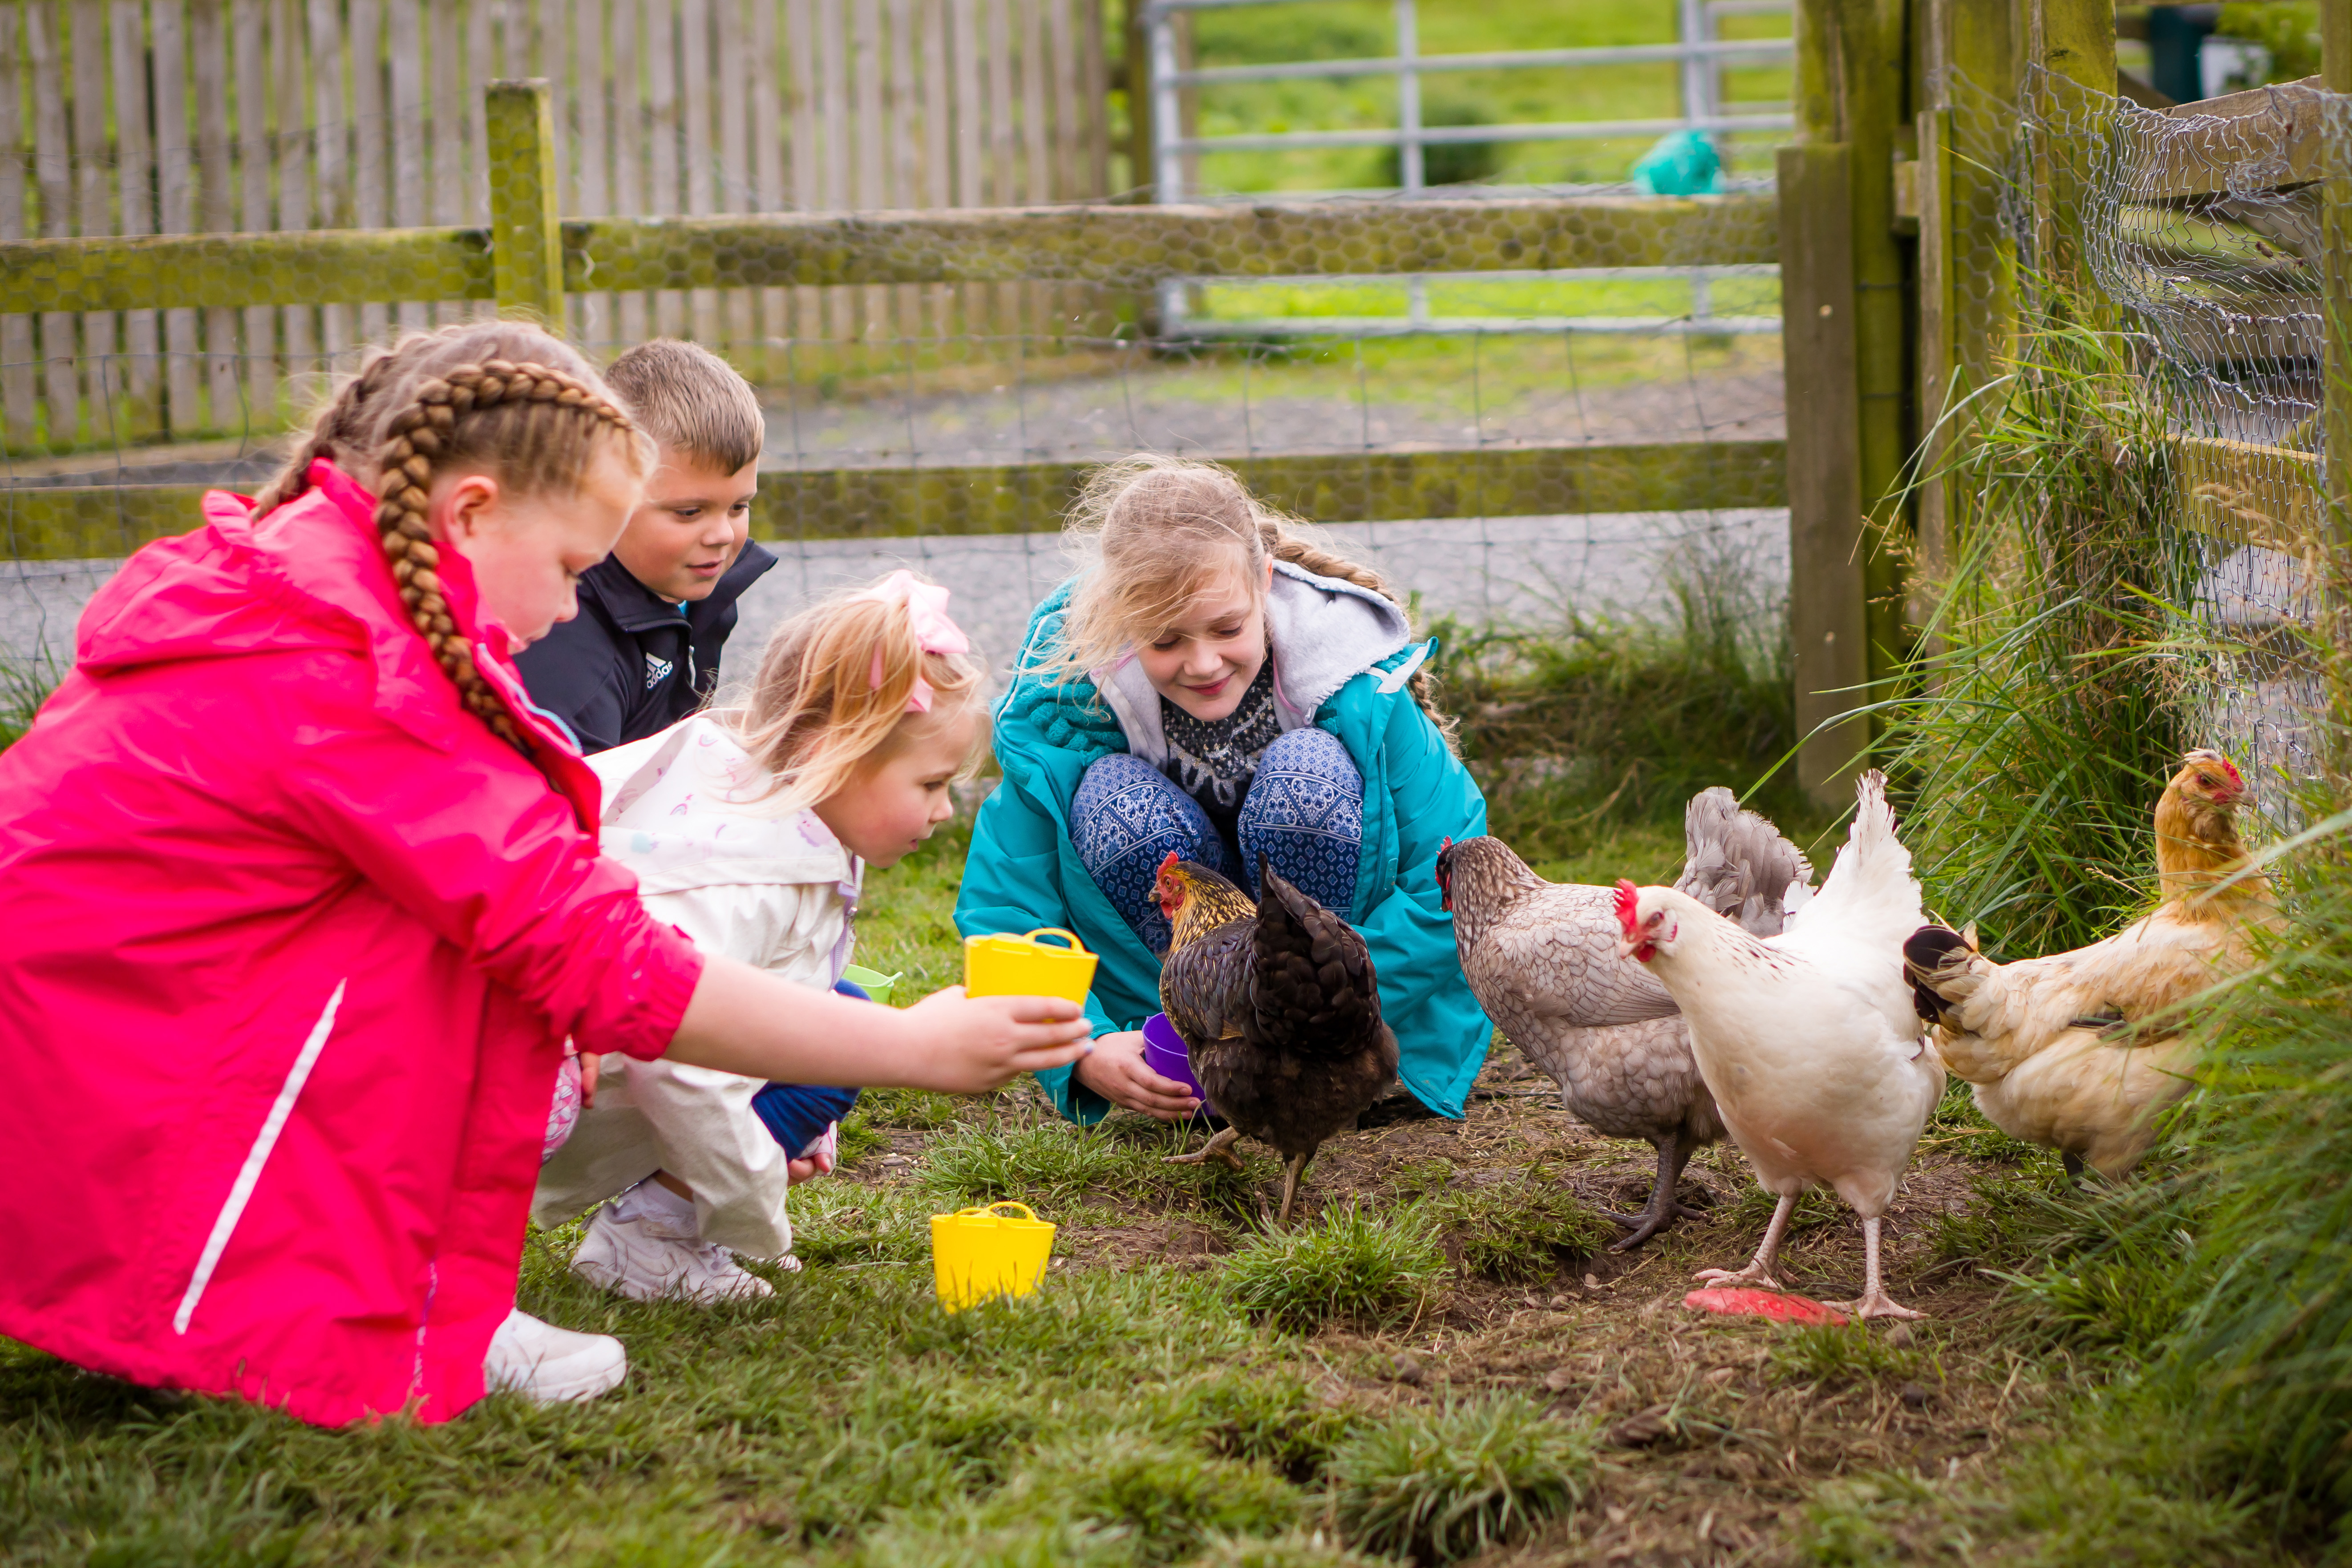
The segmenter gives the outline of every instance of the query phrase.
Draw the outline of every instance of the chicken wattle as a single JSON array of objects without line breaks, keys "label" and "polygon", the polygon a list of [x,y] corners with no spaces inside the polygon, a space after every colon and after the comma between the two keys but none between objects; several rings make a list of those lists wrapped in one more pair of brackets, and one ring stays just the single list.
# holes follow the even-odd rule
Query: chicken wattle
[{"label": "chicken wattle", "polygon": [[1881,1268],[1882,1221],[1944,1084],[1944,1068],[1924,1040],[1904,967],[1903,942],[1920,924],[1921,895],[1877,771],[1858,781],[1858,810],[1850,835],[1820,893],[1795,914],[1779,936],[1758,938],[1691,896],[1673,889],[1617,887],[1622,952],[1643,963],[1676,1001],[1688,1026],[1695,1059],[1727,1130],[1779,1203],[1755,1258],[1742,1270],[1703,1270],[1700,1281],[1779,1288],[1770,1273],[1797,1199],[1809,1185],[1828,1185],[1862,1216],[1866,1257],[1864,1290],[1850,1309],[1858,1318],[1919,1316],[1885,1295]]}]

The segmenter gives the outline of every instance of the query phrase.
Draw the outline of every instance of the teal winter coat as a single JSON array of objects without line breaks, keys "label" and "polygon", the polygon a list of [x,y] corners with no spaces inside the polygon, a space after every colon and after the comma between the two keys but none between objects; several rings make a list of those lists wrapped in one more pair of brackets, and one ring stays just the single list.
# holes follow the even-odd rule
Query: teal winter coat
[{"label": "teal winter coat", "polygon": [[[1402,1085],[1435,1112],[1458,1119],[1491,1039],[1491,1027],[1459,968],[1451,915],[1442,910],[1433,861],[1444,840],[1484,834],[1486,808],[1479,789],[1413,699],[1406,679],[1435,647],[1405,643],[1402,613],[1360,589],[1278,563],[1271,621],[1277,678],[1323,666],[1369,647],[1381,656],[1325,677],[1329,693],[1310,692],[1312,722],[1341,741],[1364,778],[1364,824],[1350,922],[1364,935],[1376,968],[1384,1017],[1399,1039]],[[1070,833],[1069,807],[1086,767],[1106,754],[1138,750],[1094,682],[1082,677],[1057,683],[1038,671],[1055,654],[1071,584],[1064,584],[1034,614],[1012,683],[995,709],[994,748],[1003,778],[980,809],[955,911],[963,935],[1067,927],[1101,958],[1086,1009],[1097,1035],[1136,1029],[1159,1008],[1160,961],[1101,893],[1077,856]],[[1062,1068],[1037,1075],[1064,1115],[1085,1124],[1098,1121],[1111,1107]],[[1366,617],[1388,616],[1385,636],[1367,644]],[[1307,647],[1320,628],[1342,622],[1340,635]],[[1295,628],[1296,655],[1286,661],[1285,628]],[[1118,704],[1132,716],[1148,711],[1134,698]],[[1156,726],[1156,707],[1132,723]]]}]

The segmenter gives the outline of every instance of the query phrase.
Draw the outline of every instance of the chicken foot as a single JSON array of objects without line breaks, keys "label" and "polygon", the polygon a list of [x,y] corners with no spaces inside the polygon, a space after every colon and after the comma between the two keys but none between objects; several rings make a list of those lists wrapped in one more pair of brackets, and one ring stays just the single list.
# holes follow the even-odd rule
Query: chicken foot
[{"label": "chicken foot", "polygon": [[1638,1247],[1678,1219],[1704,1220],[1710,1216],[1678,1202],[1675,1195],[1682,1171],[1698,1144],[1685,1134],[1658,1141],[1658,1171],[1650,1201],[1642,1213],[1627,1215],[1603,1212],[1602,1217],[1633,1233],[1611,1246],[1612,1253],[1622,1253]]},{"label": "chicken foot", "polygon": [[[1738,1271],[1713,1269],[1701,1270],[1694,1277],[1701,1282],[1727,1286],[1757,1285],[1778,1291],[1784,1289],[1771,1275],[1771,1269],[1798,1199],[1797,1192],[1780,1194],[1771,1220],[1755,1255],[1747,1267]],[[1875,1233],[1873,1229],[1872,1279],[1875,1280]]]},{"label": "chicken foot", "polygon": [[1863,1220],[1865,1246],[1865,1289],[1862,1296],[1853,1302],[1834,1304],[1861,1321],[1882,1317],[1918,1321],[1926,1316],[1923,1312],[1901,1306],[1886,1295],[1883,1288],[1880,1257],[1882,1218],[1869,1217]]},{"label": "chicken foot", "polygon": [[1216,1133],[1199,1150],[1191,1153],[1166,1157],[1163,1162],[1171,1163],[1204,1164],[1214,1159],[1238,1172],[1244,1169],[1244,1162],[1231,1149],[1240,1135],[1236,1129],[1229,1126]]},{"label": "chicken foot", "polygon": [[1312,1151],[1293,1156],[1286,1165],[1283,1196],[1276,1223],[1276,1229],[1286,1229],[1297,1190],[1304,1172],[1313,1156]]}]

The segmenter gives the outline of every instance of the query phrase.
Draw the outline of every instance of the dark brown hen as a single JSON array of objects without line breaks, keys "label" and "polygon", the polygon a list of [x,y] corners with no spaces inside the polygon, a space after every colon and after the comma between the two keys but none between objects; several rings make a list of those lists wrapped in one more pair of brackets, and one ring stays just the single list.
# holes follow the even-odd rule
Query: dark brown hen
[{"label": "dark brown hen", "polygon": [[1192,1067],[1207,1098],[1230,1124],[1200,1151],[1175,1160],[1196,1164],[1215,1158],[1239,1166],[1229,1146],[1244,1134],[1277,1149],[1287,1161],[1278,1226],[1286,1224],[1303,1171],[1325,1138],[1348,1128],[1395,1078],[1398,1045],[1381,1018],[1374,966],[1361,937],[1343,920],[1261,863],[1261,897],[1254,903],[1232,882],[1208,868],[1171,857],[1161,867],[1155,892],[1175,931],[1160,978],[1161,1007],[1187,1045]]}]

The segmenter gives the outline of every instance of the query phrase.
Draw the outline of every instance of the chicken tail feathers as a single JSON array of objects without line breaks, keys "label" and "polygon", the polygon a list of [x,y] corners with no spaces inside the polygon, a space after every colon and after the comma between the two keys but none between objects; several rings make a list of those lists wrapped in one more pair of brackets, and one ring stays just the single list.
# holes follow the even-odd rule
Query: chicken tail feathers
[{"label": "chicken tail feathers", "polygon": [[1783,929],[1787,895],[1792,887],[1809,884],[1813,871],[1803,853],[1763,816],[1740,807],[1732,791],[1717,785],[1694,796],[1685,812],[1686,864],[1675,886],[1759,937],[1776,935]]},{"label": "chicken tail feathers", "polygon": [[1791,932],[1837,928],[1853,936],[1896,945],[1925,921],[1920,889],[1912,873],[1912,857],[1896,836],[1895,812],[1887,800],[1885,775],[1874,768],[1857,780],[1857,810],[1847,839],[1821,890],[1788,923]]},{"label": "chicken tail feathers", "polygon": [[1374,964],[1361,936],[1340,917],[1274,872],[1261,858],[1259,913],[1254,932],[1250,1005],[1257,1041],[1312,1057],[1339,1057],[1360,1051],[1382,1027]]},{"label": "chicken tail feathers", "polygon": [[1906,973],[1911,985],[1919,1017],[1931,1024],[1945,1023],[1961,997],[1948,995],[1944,990],[1958,973],[1965,973],[1975,953],[1962,934],[1932,923],[1919,928],[1903,944]]}]

